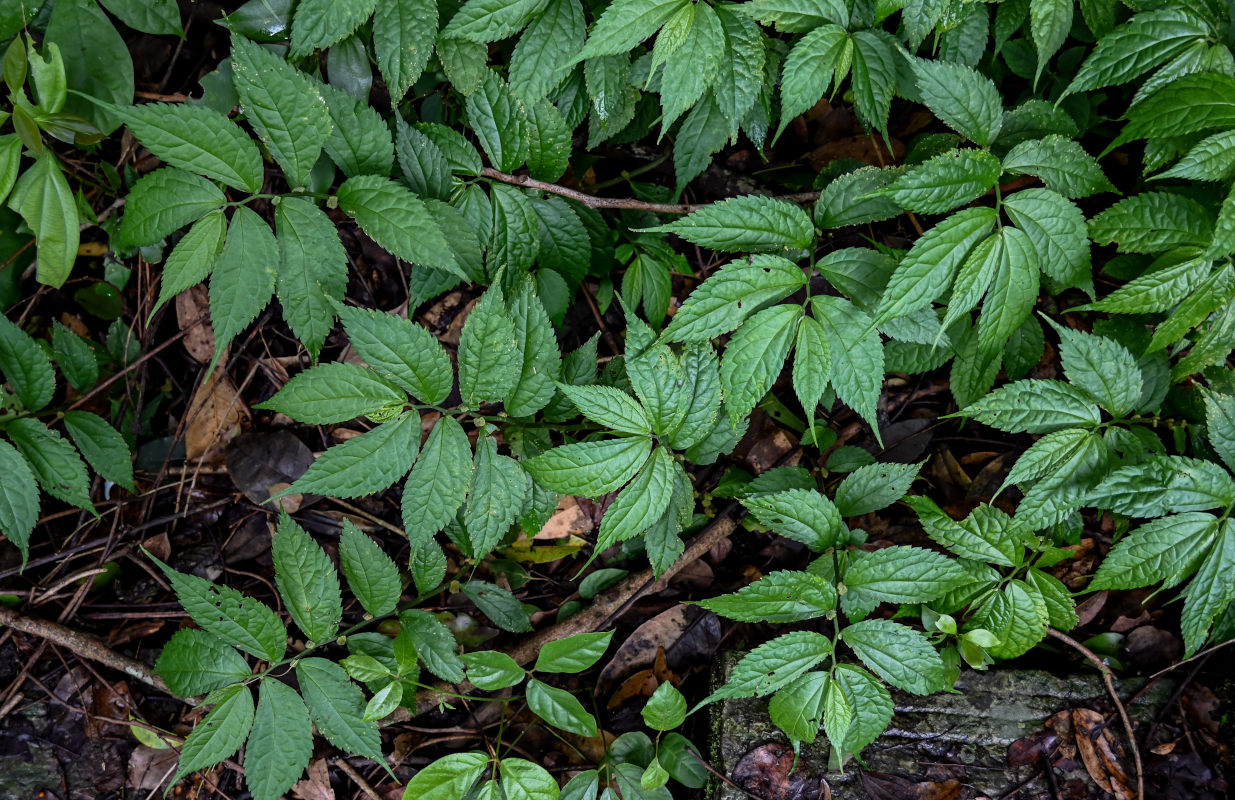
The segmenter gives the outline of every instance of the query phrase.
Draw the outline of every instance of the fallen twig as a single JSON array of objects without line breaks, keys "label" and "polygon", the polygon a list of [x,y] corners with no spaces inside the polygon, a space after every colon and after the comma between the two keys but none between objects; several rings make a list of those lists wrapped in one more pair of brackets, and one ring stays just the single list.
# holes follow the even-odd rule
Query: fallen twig
[{"label": "fallen twig", "polygon": [[1108,665],[1091,650],[1073,638],[1053,628],[1047,628],[1047,634],[1078,652],[1094,665],[1102,674],[1107,690],[1115,705],[1122,722],[1129,745],[1133,755],[1137,780],[1137,800],[1144,800],[1144,780],[1142,762],[1133,727],[1125,706],[1119,696],[1114,683],[1114,676]]}]

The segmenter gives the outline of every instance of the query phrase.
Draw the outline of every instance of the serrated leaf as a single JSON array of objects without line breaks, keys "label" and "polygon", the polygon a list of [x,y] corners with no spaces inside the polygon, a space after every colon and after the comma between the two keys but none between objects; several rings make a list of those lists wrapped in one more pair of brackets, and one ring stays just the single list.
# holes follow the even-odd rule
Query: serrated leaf
[{"label": "serrated leaf", "polygon": [[1159,179],[1177,178],[1201,181],[1218,181],[1227,179],[1235,167],[1235,130],[1224,130],[1206,137],[1197,142],[1173,167],[1152,177]]},{"label": "serrated leaf", "polygon": [[747,585],[735,593],[698,601],[697,605],[727,618],[745,622],[765,622],[778,623],[795,622],[819,618],[836,608],[837,596],[835,587],[826,579],[806,572],[791,570],[782,570],[770,573]]},{"label": "serrated leaf", "polygon": [[997,644],[985,648],[993,657],[1003,659],[1012,658],[1026,652],[1045,636],[1049,618],[1046,603],[1038,592],[1023,581],[1013,579],[999,591],[989,596],[976,610],[965,627],[970,630],[981,628],[992,632],[999,640]]},{"label": "serrated leaf", "polygon": [[1235,121],[1235,80],[1229,75],[1213,71],[1204,71],[1182,75],[1137,102],[1127,112],[1128,121],[1115,143],[1149,137],[1180,136],[1212,129],[1230,127]]},{"label": "serrated leaf", "polygon": [[197,173],[250,193],[260,192],[264,180],[264,168],[258,147],[242,129],[224,115],[205,107],[178,103],[150,103],[117,110],[120,117],[135,136],[156,156],[170,165]]},{"label": "serrated leaf", "polygon": [[451,187],[451,165],[439,146],[421,131],[405,122],[401,115],[395,115],[396,126],[395,149],[404,183],[418,195],[444,200],[449,198]]},{"label": "serrated leaf", "polygon": [[373,24],[373,45],[376,61],[393,100],[397,105],[420,75],[432,54],[438,26],[438,8],[434,0],[383,0],[377,4]]},{"label": "serrated leaf", "polygon": [[801,269],[785,258],[763,255],[727,264],[692,292],[675,315],[662,337],[669,341],[701,341],[735,329],[748,316],[767,304],[782,299],[803,286],[806,279]]},{"label": "serrated leaf", "polygon": [[277,56],[241,36],[232,37],[231,61],[234,86],[248,120],[275,160],[282,167],[292,187],[306,186],[310,180],[310,173],[332,128],[330,116],[325,102],[308,77]]},{"label": "serrated leaf", "polygon": [[1077,626],[1079,622],[1071,592],[1059,579],[1039,569],[1030,569],[1025,575],[1025,582],[1040,595],[1046,606],[1049,625],[1058,630],[1067,631]]},{"label": "serrated leaf", "polygon": [[519,378],[521,364],[515,359],[518,352],[515,327],[508,314],[500,287],[495,285],[489,288],[468,315],[460,337],[458,359],[460,392],[464,403],[474,406],[482,402],[493,402],[503,400]]},{"label": "serrated leaf", "polygon": [[838,68],[844,64],[843,57],[851,45],[848,33],[840,25],[823,24],[808,33],[796,42],[785,59],[781,78],[781,114],[780,131],[796,117],[809,110],[830,90],[834,76],[839,84],[844,74],[837,75]]},{"label": "serrated leaf", "polygon": [[1185,593],[1185,601],[1181,624],[1185,647],[1185,656],[1189,657],[1200,649],[1209,637],[1211,626],[1216,618],[1220,617],[1235,599],[1235,586],[1229,578],[1235,568],[1235,525],[1229,520],[1224,520],[1216,542],[1190,583]]},{"label": "serrated leaf", "polygon": [[1065,95],[1127,82],[1171,58],[1195,41],[1207,35],[1206,27],[1190,13],[1182,9],[1166,8],[1160,10],[1140,13],[1127,23],[1102,37],[1097,46],[1087,58],[1065,91]]},{"label": "serrated leaf", "polygon": [[231,341],[256,318],[269,302],[275,291],[280,253],[277,241],[266,222],[246,205],[235,209],[224,244],[212,271],[209,288],[211,318],[216,344],[216,360]]},{"label": "serrated leaf", "polygon": [[977,198],[997,184],[1001,169],[1000,160],[982,150],[965,149],[944,153],[911,168],[880,193],[900,204],[903,208],[922,213],[944,213]]},{"label": "serrated leaf", "polygon": [[349,520],[344,520],[339,546],[339,555],[342,569],[349,587],[367,613],[375,617],[383,616],[393,611],[397,605],[401,595],[401,581],[398,569],[394,563],[371,538],[364,534]]},{"label": "serrated leaf", "polygon": [[453,385],[453,371],[449,357],[438,340],[428,331],[411,321],[391,313],[349,306],[341,309],[339,315],[349,339],[356,352],[372,370],[397,384],[424,403],[439,404],[444,401]]},{"label": "serrated leaf", "polygon": [[735,664],[725,684],[706,699],[704,704],[721,698],[760,696],[770,694],[792,683],[833,652],[830,638],[811,631],[795,631],[777,637],[753,649]]},{"label": "serrated leaf", "polygon": [[467,280],[467,276],[457,262],[442,232],[422,201],[401,185],[380,176],[361,175],[350,178],[339,187],[337,194],[340,208],[356,220],[363,230],[384,248],[396,256],[410,262],[454,273]]},{"label": "serrated leaf", "polygon": [[312,355],[317,356],[333,326],[335,310],[333,303],[341,301],[347,286],[348,272],[347,257],[334,223],[316,204],[304,198],[282,197],[275,209],[275,227],[280,253],[277,281],[277,290],[285,320]]},{"label": "serrated leaf", "polygon": [[1060,355],[1065,375],[1070,383],[1095,398],[1099,404],[1115,417],[1122,417],[1136,407],[1142,392],[1142,376],[1135,357],[1123,346],[1111,339],[1054,325],[1060,339]]},{"label": "serrated leaf", "polygon": [[319,545],[284,511],[274,537],[271,551],[275,572],[275,581],[289,614],[309,640],[316,643],[327,641],[336,635],[342,615],[341,591],[335,566]]},{"label": "serrated leaf", "polygon": [[178,572],[154,557],[150,556],[167,578],[181,605],[195,623],[227,644],[272,663],[279,661],[285,652],[287,632],[275,613],[268,606],[229,587],[217,585],[196,576]]},{"label": "serrated leaf", "polygon": [[962,558],[972,559],[1011,568],[1021,562],[1025,541],[1030,532],[1002,511],[986,504],[978,506],[963,520],[955,521],[939,508],[934,501],[924,496],[912,496],[904,501],[916,511],[926,533],[933,540]]},{"label": "serrated leaf", "polygon": [[708,434],[716,420],[721,404],[721,387],[717,357],[711,345],[705,343],[687,346],[680,360],[686,380],[679,391],[685,396],[686,413],[678,429],[666,431],[670,447],[681,450],[694,446]]},{"label": "serrated leaf", "polygon": [[509,37],[520,30],[546,6],[545,0],[516,0],[510,3],[499,0],[466,0],[443,30],[442,35],[483,43],[492,42]]},{"label": "serrated leaf", "polygon": [[775,493],[744,498],[743,503],[759,522],[779,534],[803,543],[816,552],[822,552],[836,545],[841,535],[846,533],[840,513],[832,502],[817,491],[802,489],[794,489]]},{"label": "serrated leaf", "polygon": [[505,172],[511,172],[526,161],[529,155],[530,125],[525,107],[522,102],[512,93],[508,84],[491,71],[486,71],[479,90],[465,97],[465,106],[469,124],[476,133],[482,148],[497,168]]},{"label": "serrated leaf", "polygon": [[1048,188],[1067,198],[1079,198],[1115,190],[1094,158],[1086,153],[1078,142],[1060,135],[1051,135],[1046,137],[1022,142],[1013,147],[1003,158],[1003,169],[1014,174],[1027,174],[1041,178]]},{"label": "serrated leaf", "polygon": [[720,369],[721,381],[731,422],[735,422],[751,411],[767,392],[780,374],[793,342],[802,313],[801,307],[796,305],[777,305],[759,312],[747,319],[730,338],[725,350]]},{"label": "serrated leaf", "polygon": [[813,414],[827,386],[831,371],[831,350],[825,330],[817,321],[810,317],[804,317],[800,320],[794,345],[794,360],[792,374],[792,381],[796,395],[808,417]]},{"label": "serrated leaf", "polygon": [[307,657],[296,662],[296,673],[301,692],[311,718],[320,733],[334,745],[385,766],[385,761],[381,749],[381,737],[376,723],[363,721],[363,715],[366,704],[360,688],[349,679],[345,671],[333,662],[318,657]]},{"label": "serrated leaf", "polygon": [[674,233],[691,242],[707,248],[724,252],[776,252],[805,249],[815,242],[814,228],[809,217],[799,207],[784,201],[757,195],[744,195],[708,205],[677,221],[645,230],[657,232]]},{"label": "serrated leaf", "polygon": [[920,464],[879,463],[861,467],[846,476],[837,488],[834,497],[835,504],[842,517],[857,516],[881,509],[902,498],[917,477]]},{"label": "serrated leaf", "polygon": [[371,430],[327,449],[286,492],[310,493],[343,498],[357,497],[378,492],[388,487],[409,471],[416,456],[420,440],[420,416],[414,412],[405,412],[394,420],[380,424]]},{"label": "serrated leaf", "polygon": [[660,94],[662,112],[661,121],[662,135],[682,113],[696,104],[717,77],[722,60],[728,57],[725,33],[718,16],[710,4],[694,4],[693,20],[680,45],[665,59]]},{"label": "serrated leaf", "polygon": [[735,139],[742,120],[754,107],[765,90],[764,76],[767,62],[766,37],[754,21],[735,11],[738,6],[713,6],[724,29],[728,51],[727,57],[721,59],[719,71],[711,87],[711,95],[720,114],[729,119],[729,138]]},{"label": "serrated leaf", "polygon": [[1097,405],[1089,395],[1062,381],[1032,379],[1015,382],[999,388],[964,409],[964,415],[1007,432],[1049,433],[1065,427],[1098,425],[1101,421],[1101,414]]},{"label": "serrated leaf", "polygon": [[1109,470],[1114,453],[1097,431],[1091,431],[1091,435],[1080,440],[1075,448],[1067,452],[1066,457],[1053,472],[1025,486],[1025,495],[1017,507],[1016,519],[1033,529],[1041,529],[1060,522],[1083,505],[1087,494]]},{"label": "serrated leaf", "polygon": [[1176,342],[1192,328],[1204,321],[1211,313],[1225,306],[1235,293],[1235,271],[1228,265],[1217,269],[1197,287],[1175,309],[1173,313],[1158,325],[1146,351],[1154,352]]},{"label": "serrated leaf", "polygon": [[121,222],[119,240],[128,246],[142,246],[155,243],[191,222],[224,205],[226,198],[222,191],[206,179],[183,170],[169,167],[157,170],[144,176],[135,183],[126,198],[125,213]]},{"label": "serrated leaf", "polygon": [[476,559],[485,556],[498,544],[516,520],[523,505],[527,484],[523,470],[517,462],[507,456],[497,455],[497,442],[492,436],[484,436],[476,442],[475,457],[467,501],[463,513],[463,520]]},{"label": "serrated leaf", "polygon": [[629,481],[647,460],[652,448],[651,440],[643,435],[590,442],[583,442],[556,447],[541,455],[524,462],[524,467],[538,483],[546,488],[565,494],[590,497],[596,497],[618,489]]},{"label": "serrated leaf", "polygon": [[822,727],[825,700],[831,677],[826,671],[808,672],[777,692],[769,702],[768,710],[771,721],[794,741],[813,742]]},{"label": "serrated leaf", "polygon": [[861,30],[852,34],[853,50],[853,60],[851,80],[855,101],[855,109],[859,117],[867,126],[880,130],[886,130],[891,101],[897,81],[897,62],[902,57],[900,43],[893,37],[882,30]]},{"label": "serrated leaf", "polygon": [[458,656],[456,643],[448,628],[428,612],[418,609],[410,609],[403,612],[400,616],[401,623],[411,638],[424,665],[430,672],[442,679],[456,684],[464,682],[463,663]]},{"label": "serrated leaf", "polygon": [[844,738],[844,749],[851,753],[857,753],[880,736],[890,723],[893,713],[893,701],[886,687],[870,673],[858,666],[849,664],[838,664],[833,673],[834,681],[843,688],[851,707],[855,710],[855,717]]},{"label": "serrated leaf", "polygon": [[0,315],[0,371],[27,411],[39,411],[50,402],[55,390],[55,377],[53,367],[44,350],[40,348],[33,338],[4,315]]},{"label": "serrated leaf", "polygon": [[674,143],[674,167],[678,192],[706,169],[713,155],[727,144],[730,124],[711,95],[707,95],[686,116],[680,125]]},{"label": "serrated leaf", "polygon": [[93,512],[89,491],[89,478],[85,467],[75,449],[57,432],[31,417],[20,417],[6,423],[4,431],[29,465],[39,485],[49,494],[74,506]]},{"label": "serrated leaf", "polygon": [[300,0],[296,6],[291,29],[291,57],[300,59],[315,50],[327,48],[350,35],[373,14],[375,8],[378,4],[378,0],[346,0],[342,3],[335,0]]},{"label": "serrated leaf", "polygon": [[1037,252],[1028,236],[1019,229],[1005,226],[998,232],[1000,258],[992,264],[990,283],[977,328],[978,351],[984,359],[994,359],[1002,354],[1008,340],[1030,315],[1037,298],[1039,286],[1039,265]]},{"label": "serrated leaf", "polygon": [[1088,226],[1090,236],[1098,244],[1116,244],[1121,252],[1141,253],[1162,251],[1182,245],[1207,245],[1213,230],[1213,216],[1197,202],[1181,195],[1163,192],[1145,192],[1121,200],[1090,220]]},{"label": "serrated leaf", "polygon": [[187,774],[213,766],[235,754],[249,735],[254,719],[254,706],[252,696],[246,685],[238,684],[219,691],[214,697],[218,704],[194,729],[180,749],[180,757],[176,773],[172,779],[173,785]]},{"label": "serrated leaf", "polygon": [[602,386],[576,386],[565,384],[558,384],[558,388],[573,402],[583,416],[606,428],[623,433],[647,435],[651,433],[651,426],[646,412],[638,402],[628,394],[614,387]]},{"label": "serrated leaf", "polygon": [[922,101],[939,119],[966,138],[983,147],[989,146],[996,138],[1002,126],[1003,113],[1001,97],[995,85],[990,79],[963,65],[940,60],[914,59],[911,63]]},{"label": "serrated leaf", "polygon": [[536,292],[534,279],[526,275],[519,283],[508,305],[508,319],[513,323],[516,347],[515,361],[519,370],[512,386],[504,401],[507,413],[515,417],[528,417],[541,410],[553,398],[555,391],[555,380],[560,376],[561,362],[558,342],[549,318]]},{"label": "serrated leaf", "polygon": [[647,413],[654,431],[661,435],[667,435],[676,430],[682,425],[688,411],[689,395],[683,390],[687,380],[687,376],[679,358],[666,345],[656,344],[636,356],[630,345],[631,338],[628,333],[628,348],[626,356],[626,370],[632,386]]},{"label": "serrated leaf", "polygon": [[889,219],[901,213],[900,205],[879,193],[903,174],[904,169],[897,167],[882,169],[875,167],[863,167],[831,180],[821,191],[814,210],[814,220],[821,229],[828,229]]},{"label": "serrated leaf", "polygon": [[481,581],[468,581],[461,585],[461,590],[497,627],[510,632],[528,632],[532,630],[529,614],[517,598],[509,591],[492,583]]},{"label": "serrated leaf", "polygon": [[26,460],[7,442],[0,440],[0,532],[22,552],[23,564],[28,555],[29,536],[38,520],[39,504],[38,488],[34,474]]},{"label": "serrated leaf", "polygon": [[664,447],[655,447],[646,463],[606,511],[601,523],[597,548],[602,550],[613,544],[636,536],[644,532],[662,516],[670,502],[674,486],[675,473],[682,468],[673,462]]},{"label": "serrated leaf", "polygon": [[683,0],[616,0],[607,7],[591,28],[585,47],[573,57],[575,62],[600,56],[630,52],[637,44],[651,36],[684,4]]},{"label": "serrated leaf", "polygon": [[512,52],[509,65],[509,81],[511,90],[527,104],[547,95],[560,84],[567,74],[562,68],[583,46],[586,34],[586,26],[582,7],[578,0],[549,0],[542,13],[532,21]]},{"label": "serrated leaf", "polygon": [[1038,56],[1037,65],[1034,77],[1035,85],[1049,61],[1064,43],[1072,26],[1074,7],[1072,0],[1042,0],[1029,4],[1029,14],[1030,30]]},{"label": "serrated leaf", "polygon": [[1057,193],[1047,189],[1029,188],[1005,198],[1002,207],[1017,227],[1027,235],[1037,254],[1038,267],[1060,286],[1090,288],[1092,284],[1090,269],[1090,249],[1083,215],[1077,206]]},{"label": "serrated leaf", "polygon": [[945,669],[942,659],[923,634],[891,620],[874,619],[855,623],[842,630],[841,638],[871,670],[894,686],[910,693],[922,695],[933,692],[943,676]]},{"label": "serrated leaf", "polygon": [[176,632],[164,647],[155,665],[156,673],[166,682],[169,689],[179,697],[189,697],[209,692],[248,679],[251,675],[250,667],[239,653],[206,631],[199,629],[183,629]]},{"label": "serrated leaf", "polygon": [[322,425],[338,423],[369,415],[379,415],[392,409],[400,410],[407,401],[405,392],[386,380],[374,370],[350,363],[336,362],[317,365],[295,375],[272,397],[258,407],[287,415],[298,421],[312,425]]},{"label": "serrated leaf", "polygon": [[207,213],[195,222],[190,230],[181,238],[165,261],[160,286],[160,293],[154,309],[156,311],[177,294],[206,279],[212,271],[224,244],[227,226],[226,217],[220,209]]},{"label": "serrated leaf", "polygon": [[434,761],[416,773],[407,784],[403,796],[403,800],[462,800],[482,774],[489,762],[489,756],[482,752],[464,752],[447,755]]},{"label": "serrated leaf", "polygon": [[1095,591],[1106,588],[1136,588],[1162,581],[1166,588],[1176,585],[1197,569],[1219,532],[1218,520],[1211,515],[1199,512],[1188,512],[1155,519],[1126,534],[1115,546],[1103,561],[1088,588]]},{"label": "serrated leaf", "polygon": [[1092,310],[1126,314],[1163,312],[1180,303],[1203,281],[1211,274],[1213,267],[1212,261],[1200,255],[1193,248],[1181,248],[1170,252],[1158,259],[1141,275],[1126,283],[1096,302],[1075,308],[1079,310]]},{"label": "serrated leaf", "polygon": [[879,336],[870,317],[841,297],[812,297],[811,305],[815,319],[822,325],[832,345],[832,385],[839,397],[878,431],[875,419],[875,407],[881,391],[884,372],[883,350]]},{"label": "serrated leaf", "polygon": [[509,273],[520,273],[529,269],[533,264],[539,251],[539,220],[532,204],[525,194],[512,186],[498,183],[491,186],[492,206],[492,232],[486,262],[489,275],[496,277],[503,268]]},{"label": "serrated leaf", "polygon": [[404,528],[413,544],[427,542],[451,520],[463,502],[471,480],[472,462],[471,446],[460,424],[450,416],[443,416],[437,422],[425,443],[419,458],[408,477],[403,489],[402,510]]},{"label": "serrated leaf", "polygon": [[325,85],[317,88],[327,105],[333,125],[324,147],[327,154],[346,176],[371,175],[389,176],[394,163],[394,145],[388,126],[379,113],[364,101],[335,86]]},{"label": "serrated leaf", "polygon": [[312,755],[312,730],[307,709],[299,694],[289,686],[274,679],[267,678],[261,681],[258,692],[258,701],[251,734],[245,752],[245,780],[254,800],[275,800],[286,793],[302,775]]},{"label": "serrated leaf", "polygon": [[106,421],[93,413],[79,410],[65,412],[64,419],[65,428],[73,442],[89,464],[104,478],[118,484],[131,491],[135,491],[133,480],[132,456],[122,435]]},{"label": "serrated leaf", "polygon": [[1208,392],[1204,394],[1205,404],[1205,413],[1207,437],[1211,445],[1229,469],[1235,462],[1235,396]]},{"label": "serrated leaf", "polygon": [[1235,501],[1235,483],[1227,471],[1213,462],[1179,456],[1150,456],[1140,463],[1125,466],[1110,472],[1088,496],[1087,502],[1100,508],[1109,509],[1128,516],[1146,518],[1163,516],[1171,512],[1207,510],[1226,507]]},{"label": "serrated leaf", "polygon": [[850,617],[868,614],[880,603],[928,603],[967,580],[967,576],[956,564],[954,559],[922,548],[902,546],[892,546],[862,554],[851,562],[844,574],[844,584],[847,590],[841,599],[844,610]]}]

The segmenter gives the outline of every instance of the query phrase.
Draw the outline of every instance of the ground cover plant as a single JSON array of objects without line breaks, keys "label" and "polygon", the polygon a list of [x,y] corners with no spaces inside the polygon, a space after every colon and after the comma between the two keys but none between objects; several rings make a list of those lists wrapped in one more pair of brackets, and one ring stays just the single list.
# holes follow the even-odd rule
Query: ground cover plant
[{"label": "ground cover plant", "polygon": [[[52,0],[0,8],[0,306],[0,525],[8,660],[19,662],[0,717],[34,696],[103,727],[67,748],[121,748],[129,766],[121,775],[62,777],[73,797],[166,789],[227,797],[321,797],[345,780],[373,798],[694,797],[713,776],[700,717],[719,700],[760,696],[792,749],[826,738],[832,770],[853,769],[893,719],[894,694],[951,691],[961,672],[1009,660],[1104,673],[1199,662],[1235,637],[1235,377],[1235,77],[1230,8],[1218,2],[663,0],[252,0],[239,4]],[[1189,795],[1162,761],[1171,725],[1136,731],[1111,688],[1132,768],[1092,777],[1114,796],[1215,796],[1230,758],[1218,728],[1182,738],[1213,780]],[[708,687],[706,670],[720,644],[748,649],[721,684]],[[64,650],[123,673],[140,688],[41,657]]]}]

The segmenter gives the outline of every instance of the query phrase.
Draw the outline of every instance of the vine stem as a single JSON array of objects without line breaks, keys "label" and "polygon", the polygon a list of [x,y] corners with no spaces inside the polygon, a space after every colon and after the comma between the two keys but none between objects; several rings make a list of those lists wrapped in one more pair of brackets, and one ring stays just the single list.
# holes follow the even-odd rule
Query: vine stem
[{"label": "vine stem", "polygon": [[[696,204],[684,203],[680,204],[652,202],[629,198],[618,198],[600,197],[556,184],[537,180],[525,175],[515,175],[502,172],[492,168],[483,168],[482,175],[493,180],[525,188],[535,189],[577,201],[588,207],[597,209],[634,210],[670,214],[687,214],[706,207],[711,203]],[[775,199],[796,203],[809,203],[818,199],[819,191],[808,192],[777,196]]]},{"label": "vine stem", "polygon": [[[1108,665],[1086,646],[1064,633],[1048,627],[1046,631],[1049,636],[1063,643],[1082,655],[1096,667],[1102,675],[1108,692],[1114,703],[1122,722],[1126,736],[1134,758],[1137,780],[1137,800],[1144,800],[1144,781],[1142,761],[1132,724],[1124,704],[1119,697],[1115,686],[1113,674]],[[1047,763],[1046,770],[1052,768]]]}]

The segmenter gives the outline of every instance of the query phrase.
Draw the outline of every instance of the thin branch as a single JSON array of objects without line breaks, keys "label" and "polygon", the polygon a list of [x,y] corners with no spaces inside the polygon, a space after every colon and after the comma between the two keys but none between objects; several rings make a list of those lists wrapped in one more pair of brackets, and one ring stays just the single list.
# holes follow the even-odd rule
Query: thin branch
[{"label": "thin branch", "polygon": [[[616,198],[600,197],[556,184],[540,181],[527,176],[504,173],[492,168],[484,168],[482,172],[483,176],[501,182],[525,188],[535,189],[577,201],[588,207],[596,209],[633,210],[669,214],[688,214],[711,204],[680,204],[649,202],[631,198]],[[775,197],[775,199],[796,203],[810,203],[818,199],[819,192],[805,192]]]},{"label": "thin branch", "polygon": [[1125,706],[1119,697],[1115,686],[1113,674],[1108,665],[1091,650],[1073,638],[1053,628],[1047,628],[1047,634],[1078,652],[1094,665],[1102,674],[1107,690],[1115,705],[1122,722],[1128,742],[1134,758],[1137,780],[1137,800],[1144,800],[1144,782],[1142,762],[1135,734]]}]

